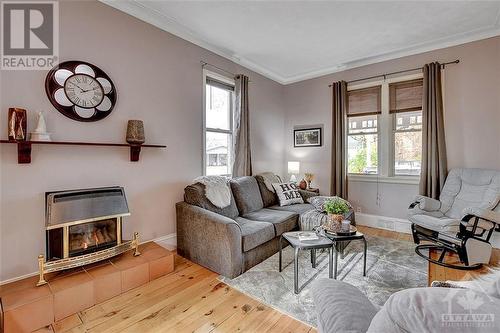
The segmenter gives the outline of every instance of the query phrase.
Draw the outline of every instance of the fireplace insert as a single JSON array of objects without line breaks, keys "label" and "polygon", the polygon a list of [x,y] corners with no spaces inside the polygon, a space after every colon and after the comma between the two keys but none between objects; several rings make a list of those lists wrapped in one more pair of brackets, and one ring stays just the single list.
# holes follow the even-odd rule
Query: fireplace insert
[{"label": "fireplace insert", "polygon": [[46,257],[39,255],[40,280],[38,285],[45,284],[44,274],[51,272],[84,265],[106,259],[124,252],[130,249],[135,249],[134,255],[139,255],[138,246],[138,234],[134,233],[134,240],[122,241],[122,225],[123,217],[130,215],[124,190],[121,186],[89,189],[52,192],[46,193]]}]

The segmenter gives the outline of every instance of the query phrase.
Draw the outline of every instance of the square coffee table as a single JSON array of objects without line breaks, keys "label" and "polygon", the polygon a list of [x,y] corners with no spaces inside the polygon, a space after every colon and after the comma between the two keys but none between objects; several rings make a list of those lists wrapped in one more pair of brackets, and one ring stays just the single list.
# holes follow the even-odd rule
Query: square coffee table
[{"label": "square coffee table", "polygon": [[356,230],[356,233],[352,235],[345,235],[347,236],[333,234],[329,233],[325,233],[325,237],[329,238],[334,244],[335,248],[334,274],[334,279],[338,278],[337,277],[337,273],[338,253],[344,250],[346,246],[344,245],[346,241],[347,242],[358,240],[362,240],[364,244],[363,259],[363,276],[366,276],[366,264],[367,246],[367,242],[364,235],[360,232]]},{"label": "square coffee table", "polygon": [[326,237],[318,236],[317,240],[300,241],[298,236],[300,231],[295,232],[287,232],[282,234],[279,241],[279,272],[283,271],[282,270],[282,244],[283,238],[289,243],[294,250],[294,293],[299,294],[298,274],[298,257],[300,249],[305,250],[311,250],[311,259],[312,267],[315,268],[316,266],[316,249],[323,249],[327,248],[329,253],[329,278],[332,278],[333,274],[333,246],[334,242]]}]

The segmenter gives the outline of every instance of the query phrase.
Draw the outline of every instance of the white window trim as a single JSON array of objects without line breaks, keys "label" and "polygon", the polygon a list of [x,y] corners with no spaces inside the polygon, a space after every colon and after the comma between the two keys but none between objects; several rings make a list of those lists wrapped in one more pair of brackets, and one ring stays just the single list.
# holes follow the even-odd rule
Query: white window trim
[{"label": "white window trim", "polygon": [[[234,125],[233,114],[234,110],[233,103],[230,104],[230,129],[228,130],[209,128],[207,128],[206,123],[206,82],[208,77],[215,79],[233,86],[235,85],[234,79],[228,77],[215,72],[203,69],[202,76],[202,175],[206,175],[207,154],[206,149],[206,136],[207,132],[216,132],[220,133],[231,134],[230,154],[229,165],[231,170],[232,168],[234,157],[234,152],[232,151],[234,130]],[[223,176],[230,176],[231,178],[231,174],[227,174]],[[234,99],[234,93],[233,96]]]},{"label": "white window trim", "polygon": [[[362,174],[348,173],[348,180],[359,182],[373,182],[417,185],[420,180],[420,176],[402,175],[394,175],[394,143],[393,116],[389,112],[389,84],[397,82],[406,81],[422,78],[424,73],[413,74],[401,76],[358,84],[352,85],[348,85],[348,91],[377,86],[381,86],[381,113],[377,117],[377,128],[378,138],[377,142],[378,160],[378,175],[368,174]],[[346,136],[348,129],[346,127]],[[345,125],[348,126],[348,121]]]}]

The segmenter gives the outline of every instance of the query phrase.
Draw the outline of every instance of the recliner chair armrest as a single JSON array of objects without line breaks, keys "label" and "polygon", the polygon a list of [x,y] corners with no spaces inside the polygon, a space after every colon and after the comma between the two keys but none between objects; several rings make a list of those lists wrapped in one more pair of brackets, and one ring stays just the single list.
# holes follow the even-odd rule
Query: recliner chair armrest
[{"label": "recliner chair armrest", "polygon": [[422,210],[429,212],[438,211],[441,207],[441,202],[438,200],[428,197],[420,195],[418,195],[410,206],[409,208],[412,209],[416,207],[418,204],[418,207]]},{"label": "recliner chair armrest", "polygon": [[[482,208],[472,207],[468,207],[470,208],[466,208],[463,210],[464,220],[469,215],[475,216],[488,221],[492,222],[496,224],[500,224],[500,213]],[[467,219],[468,220],[471,218]]]}]

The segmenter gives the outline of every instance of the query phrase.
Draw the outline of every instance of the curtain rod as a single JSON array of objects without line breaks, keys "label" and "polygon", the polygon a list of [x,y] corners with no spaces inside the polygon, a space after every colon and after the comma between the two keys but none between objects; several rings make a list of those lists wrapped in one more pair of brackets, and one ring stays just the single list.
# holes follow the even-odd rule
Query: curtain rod
[{"label": "curtain rod", "polygon": [[[372,76],[353,80],[349,81],[347,81],[347,83],[351,83],[372,79],[382,77],[390,76],[393,75],[420,70],[423,68],[421,67],[417,67],[419,68],[416,68],[404,70],[393,72],[382,74]],[[443,63],[441,65],[444,69],[446,65],[453,64],[457,64],[461,61],[458,58],[457,60],[449,62]],[[330,84],[329,87],[332,87],[332,84]]]},{"label": "curtain rod", "polygon": [[213,67],[217,69],[233,76],[235,76],[237,75],[224,69],[212,64],[202,61],[199,62],[202,64],[202,67],[208,66]]},{"label": "curtain rod", "polygon": [[[209,66],[217,69],[231,75],[233,77],[235,77],[239,74],[235,74],[222,68],[212,64],[208,63],[204,61],[200,61],[202,68],[206,66]],[[252,82],[249,78],[248,82],[250,83]]]}]

